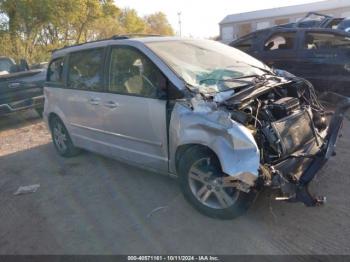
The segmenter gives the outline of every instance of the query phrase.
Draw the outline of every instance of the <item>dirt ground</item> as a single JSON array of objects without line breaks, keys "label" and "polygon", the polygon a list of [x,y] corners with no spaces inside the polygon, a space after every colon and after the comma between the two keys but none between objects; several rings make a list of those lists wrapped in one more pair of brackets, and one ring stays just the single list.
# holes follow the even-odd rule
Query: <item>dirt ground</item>
[{"label": "dirt ground", "polygon": [[[344,136],[338,141],[337,156],[331,159],[313,182],[312,189],[317,194],[327,196],[328,204],[317,208],[308,208],[299,203],[285,203],[272,200],[268,190],[263,191],[250,210],[243,216],[235,220],[224,221],[208,218],[196,212],[182,197],[175,179],[138,169],[116,161],[90,153],[85,153],[72,159],[63,159],[56,154],[45,126],[33,111],[0,118],[0,254],[166,254],[345,254],[350,254],[350,196],[348,195],[350,186],[349,164],[350,148],[350,122],[346,121],[343,130]],[[13,193],[20,185],[40,184],[38,192],[14,197]]]}]

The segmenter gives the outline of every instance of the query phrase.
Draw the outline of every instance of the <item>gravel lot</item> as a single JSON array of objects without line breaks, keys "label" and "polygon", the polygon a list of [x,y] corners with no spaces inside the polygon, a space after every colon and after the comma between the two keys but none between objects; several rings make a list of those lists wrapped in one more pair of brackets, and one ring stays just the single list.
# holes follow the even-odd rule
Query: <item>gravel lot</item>
[{"label": "gravel lot", "polygon": [[[187,254],[191,253],[204,254],[350,254],[350,198],[348,194],[350,186],[349,166],[350,146],[350,123],[346,120],[343,131],[344,135],[338,143],[337,154],[319,174],[312,186],[314,192],[327,196],[328,202],[324,207],[308,208],[299,203],[291,204],[272,200],[268,190],[263,192],[246,215],[232,221],[223,221],[207,218],[198,213],[187,204],[180,193],[175,179],[138,169],[116,161],[90,153],[85,153],[75,158],[65,160],[56,154],[45,126],[33,111],[0,118],[0,254],[152,254],[156,253]],[[21,185],[38,184],[42,185],[36,193],[14,196],[13,192]],[[156,213],[151,211],[162,206]]]}]

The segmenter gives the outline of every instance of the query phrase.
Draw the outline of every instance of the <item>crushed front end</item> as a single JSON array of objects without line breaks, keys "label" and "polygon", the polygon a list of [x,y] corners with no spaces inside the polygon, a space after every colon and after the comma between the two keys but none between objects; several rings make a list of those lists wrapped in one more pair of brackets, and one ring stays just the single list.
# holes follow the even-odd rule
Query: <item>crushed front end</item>
[{"label": "crushed front end", "polygon": [[316,198],[309,193],[308,186],[316,174],[334,153],[335,145],[341,128],[344,115],[350,106],[350,99],[330,92],[325,97],[332,101],[336,106],[335,110],[327,111],[319,101],[312,85],[307,81],[296,77],[290,78],[287,82],[284,78],[270,77],[270,79],[264,79],[261,83],[237,93],[229,99],[221,102],[221,106],[225,106],[230,112],[233,120],[245,126],[254,136],[260,152],[260,161],[259,178],[256,184],[257,190],[263,186],[270,186],[280,192],[276,200],[285,200],[294,202],[299,201],[308,206],[314,206],[325,201],[323,197]]}]

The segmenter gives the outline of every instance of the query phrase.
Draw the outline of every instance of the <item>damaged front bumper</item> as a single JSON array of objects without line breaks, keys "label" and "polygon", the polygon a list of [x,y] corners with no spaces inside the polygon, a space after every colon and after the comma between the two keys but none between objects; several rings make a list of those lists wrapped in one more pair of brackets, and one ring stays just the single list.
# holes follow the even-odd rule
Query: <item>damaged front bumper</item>
[{"label": "damaged front bumper", "polygon": [[[273,168],[278,173],[281,168],[284,172],[294,166],[295,180],[293,183],[288,183],[286,187],[290,197],[275,198],[281,200],[287,200],[293,202],[302,202],[307,206],[315,206],[325,201],[324,198],[316,198],[310,194],[308,187],[309,184],[313,179],[317,173],[335,153],[335,149],[340,130],[342,126],[345,114],[350,107],[350,98],[334,93],[328,93],[323,97],[327,97],[328,101],[337,106],[328,126],[326,133],[323,139],[323,144],[317,147],[313,145],[307,146],[307,150],[301,155],[295,157],[284,163],[277,165]],[[315,152],[315,147],[318,150]],[[283,192],[282,185],[281,187]]]}]

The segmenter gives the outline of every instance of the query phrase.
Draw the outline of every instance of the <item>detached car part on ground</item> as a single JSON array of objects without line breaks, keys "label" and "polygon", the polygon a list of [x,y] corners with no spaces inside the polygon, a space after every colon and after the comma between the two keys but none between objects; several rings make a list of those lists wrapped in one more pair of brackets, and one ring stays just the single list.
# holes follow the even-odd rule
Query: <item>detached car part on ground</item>
[{"label": "detached car part on ground", "polygon": [[2,115],[16,112],[29,109],[35,109],[41,116],[44,105],[44,101],[43,88],[46,77],[46,69],[36,69],[30,70],[24,59],[20,65],[16,65],[12,59],[5,57],[0,57],[0,116]]},{"label": "detached car part on ground", "polygon": [[[308,191],[308,185],[317,172],[332,155],[345,112],[350,106],[350,99],[334,94],[338,106],[335,113],[326,112],[316,97],[313,87],[308,81],[286,74],[288,78],[276,74],[268,67],[241,51],[213,41],[153,37],[134,39],[114,39],[66,48],[53,53],[53,59],[49,66],[48,81],[45,90],[45,109],[44,116],[51,131],[55,148],[64,157],[76,155],[83,148],[161,172],[178,175],[182,191],[186,199],[199,211],[209,216],[224,219],[231,219],[243,213],[251,204],[259,190],[266,186],[279,190],[279,199],[302,202],[308,206],[315,206],[324,200],[312,196]],[[89,55],[94,57],[93,67],[96,73],[84,73],[88,60],[84,60],[80,66],[74,57],[88,59]],[[108,88],[91,87],[92,80],[99,79],[98,72],[106,72],[101,80]],[[110,63],[100,62],[100,68],[96,62],[96,49],[104,53]],[[71,70],[79,71],[79,75],[71,79],[67,72]],[[91,112],[92,116],[82,115],[85,111]],[[63,77],[50,79],[51,74]],[[112,80],[119,84],[114,86]]]}]

